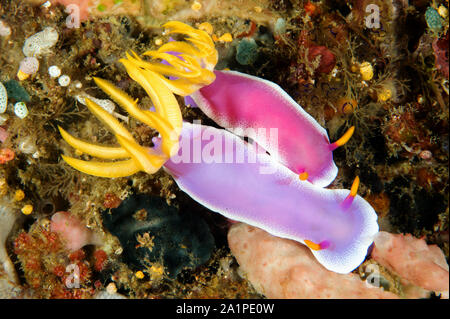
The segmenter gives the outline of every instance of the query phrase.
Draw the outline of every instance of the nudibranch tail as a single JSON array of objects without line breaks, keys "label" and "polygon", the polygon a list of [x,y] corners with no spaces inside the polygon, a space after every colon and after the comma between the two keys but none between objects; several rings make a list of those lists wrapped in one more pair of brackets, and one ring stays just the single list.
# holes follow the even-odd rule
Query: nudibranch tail
[{"label": "nudibranch tail", "polygon": [[331,151],[332,151],[348,142],[349,140],[352,136],[356,127],[352,126],[345,132],[343,136],[333,143],[332,142],[329,146]]},{"label": "nudibranch tail", "polygon": [[127,60],[135,66],[146,71],[153,71],[156,76],[174,93],[183,96],[191,94],[202,87],[211,83],[215,80],[214,68],[218,60],[218,53],[211,38],[205,31],[194,28],[186,24],[174,20],[163,25],[167,29],[165,34],[170,34],[177,33],[187,35],[185,42],[181,41],[175,41],[169,42],[163,45],[156,51],[148,51],[142,54],[150,57],[153,61],[145,61],[132,51],[132,55],[127,54]]},{"label": "nudibranch tail", "polygon": [[135,140],[132,134],[115,118],[99,105],[87,98],[85,100],[88,108],[115,136],[121,147],[104,146],[88,142],[74,137],[60,127],[59,129],[64,140],[75,149],[92,156],[112,160],[128,158],[124,160],[113,162],[85,161],[63,155],[63,160],[76,169],[88,174],[101,177],[125,177],[140,171],[152,174],[159,170],[166,161],[173,155],[177,153],[179,146],[179,137],[182,126],[182,120],[181,111],[174,95],[165,85],[153,71],[140,69],[125,59],[121,60],[130,76],[142,86],[149,95],[155,107],[155,112],[142,110],[137,106],[137,102],[130,97],[124,92],[107,81],[99,78],[94,78],[95,82],[104,92],[108,94],[133,117],[145,124],[155,129],[160,133],[162,140],[160,151],[139,145]]}]

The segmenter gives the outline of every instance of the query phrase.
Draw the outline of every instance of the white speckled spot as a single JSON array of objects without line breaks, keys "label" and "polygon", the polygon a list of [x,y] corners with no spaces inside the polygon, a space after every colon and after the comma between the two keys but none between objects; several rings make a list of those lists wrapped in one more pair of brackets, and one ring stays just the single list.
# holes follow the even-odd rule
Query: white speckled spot
[{"label": "white speckled spot", "polygon": [[71,81],[70,77],[67,75],[63,75],[59,77],[58,80],[59,85],[65,87],[69,85]]},{"label": "white speckled spot", "polygon": [[17,116],[22,119],[26,117],[29,113],[25,103],[23,102],[17,102],[14,106],[14,112],[16,115]]},{"label": "white speckled spot", "polygon": [[7,107],[7,102],[8,100],[7,93],[6,89],[2,83],[0,81],[0,113],[4,113],[6,111]]},{"label": "white speckled spot", "polygon": [[55,78],[59,77],[61,74],[61,70],[57,65],[53,65],[48,68],[48,72],[50,76],[50,77]]},{"label": "white speckled spot", "polygon": [[93,97],[88,94],[84,93],[82,93],[75,96],[75,97],[81,104],[86,105],[85,98],[87,98],[97,104],[111,114],[113,113],[115,108],[115,104],[111,100],[105,99],[100,99]]},{"label": "white speckled spot", "polygon": [[22,49],[25,56],[29,57],[34,56],[39,56],[48,53],[50,48],[54,46],[57,42],[59,37],[58,33],[55,29],[51,27],[47,27],[42,31],[35,34],[26,39]]},{"label": "white speckled spot", "polygon": [[36,73],[39,69],[39,60],[35,57],[25,57],[20,63],[19,70],[26,74],[27,74],[31,75]]}]

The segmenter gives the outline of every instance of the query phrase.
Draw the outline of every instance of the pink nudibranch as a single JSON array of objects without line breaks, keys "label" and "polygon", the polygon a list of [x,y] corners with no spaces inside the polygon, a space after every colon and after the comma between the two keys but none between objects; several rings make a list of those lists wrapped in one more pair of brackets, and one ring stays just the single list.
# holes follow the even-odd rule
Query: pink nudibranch
[{"label": "pink nudibranch", "polygon": [[363,262],[374,236],[378,231],[377,216],[373,208],[361,197],[356,194],[357,184],[351,191],[343,189],[325,189],[299,179],[296,174],[265,153],[258,152],[252,146],[228,131],[206,126],[184,122],[180,140],[180,148],[178,154],[173,156],[164,164],[164,168],[172,175],[180,188],[195,200],[211,210],[219,213],[228,218],[261,228],[275,236],[291,239],[307,245],[320,263],[329,270],[339,273],[349,273]]},{"label": "pink nudibranch", "polygon": [[[338,170],[333,160],[332,150],[346,142],[336,143],[330,143],[326,130],[285,92],[275,83],[253,76],[234,71],[219,71],[214,71],[216,78],[210,85],[202,87],[190,96],[197,106],[209,117],[221,126],[240,136],[246,136],[250,137],[273,156],[278,157],[280,162],[305,179],[318,186],[324,187],[329,185],[335,178]],[[350,138],[353,128],[346,135],[346,139]],[[278,136],[273,136],[272,132],[276,132]],[[261,129],[263,134],[257,133]]]}]

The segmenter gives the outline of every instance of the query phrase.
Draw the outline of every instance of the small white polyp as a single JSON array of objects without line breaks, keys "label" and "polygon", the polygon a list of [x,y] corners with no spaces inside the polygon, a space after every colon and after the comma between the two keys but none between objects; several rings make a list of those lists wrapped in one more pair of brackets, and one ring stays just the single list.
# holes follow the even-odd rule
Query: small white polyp
[{"label": "small white polyp", "polygon": [[59,77],[58,80],[59,85],[65,87],[69,85],[71,81],[70,77],[67,75],[63,75]]},{"label": "small white polyp", "polygon": [[17,102],[14,106],[14,112],[16,115],[17,116],[22,119],[26,117],[29,113],[25,103],[23,102]]},{"label": "small white polyp", "polygon": [[61,74],[61,70],[57,65],[53,65],[48,68],[48,72],[50,76],[50,77],[55,78],[59,77]]}]

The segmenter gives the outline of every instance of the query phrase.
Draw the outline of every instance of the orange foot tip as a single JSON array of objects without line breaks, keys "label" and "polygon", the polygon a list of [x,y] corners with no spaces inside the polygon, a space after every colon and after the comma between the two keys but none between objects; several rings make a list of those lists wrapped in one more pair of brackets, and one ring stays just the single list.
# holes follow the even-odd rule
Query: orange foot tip
[{"label": "orange foot tip", "polygon": [[323,241],[318,244],[315,243],[309,240],[304,240],[304,243],[311,249],[317,251],[328,248],[330,245],[330,243],[326,240]]}]

